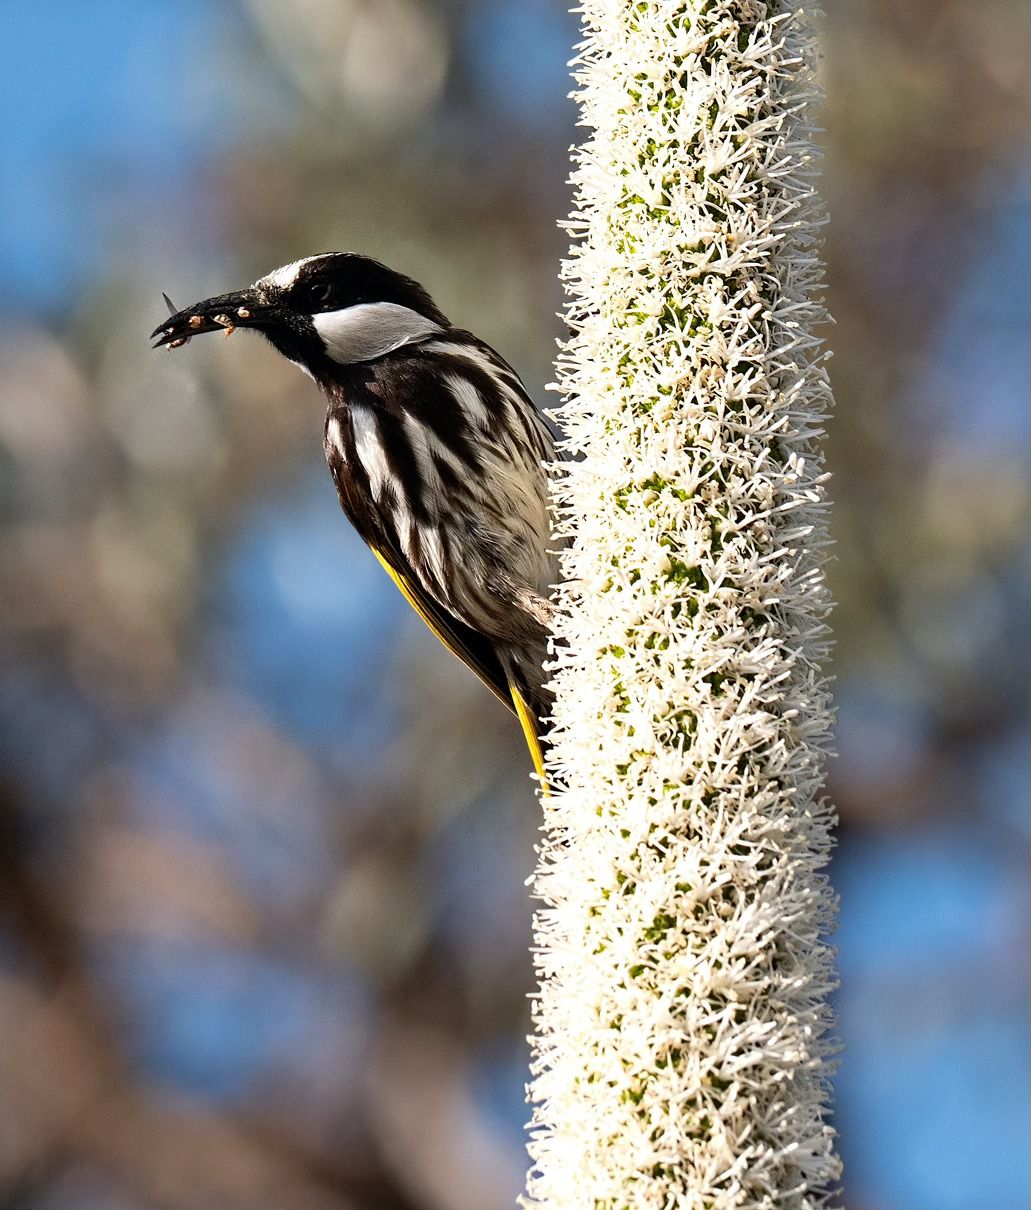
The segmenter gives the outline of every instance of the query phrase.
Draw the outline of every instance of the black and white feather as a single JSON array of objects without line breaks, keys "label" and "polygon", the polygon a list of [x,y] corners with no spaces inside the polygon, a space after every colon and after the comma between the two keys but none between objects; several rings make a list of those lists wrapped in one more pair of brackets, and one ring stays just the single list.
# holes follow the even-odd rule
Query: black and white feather
[{"label": "black and white feather", "polygon": [[558,570],[548,545],[550,532],[544,464],[554,459],[552,436],[514,370],[494,350],[467,331],[453,327],[419,284],[365,256],[335,253],[306,258],[273,271],[246,290],[213,298],[178,313],[156,329],[157,344],[175,347],[194,334],[240,326],[258,328],[281,353],[314,379],[329,400],[323,448],[345,513],[417,611],[445,644],[520,716],[539,772],[543,772],[538,736],[550,706],[543,670],[551,612],[549,595]]}]

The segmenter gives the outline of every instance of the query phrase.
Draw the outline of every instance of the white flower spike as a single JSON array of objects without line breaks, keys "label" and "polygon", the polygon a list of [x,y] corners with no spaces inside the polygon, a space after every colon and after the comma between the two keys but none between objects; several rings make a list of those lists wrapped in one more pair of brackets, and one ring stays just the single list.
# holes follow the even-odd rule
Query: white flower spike
[{"label": "white flower spike", "polygon": [[816,328],[824,322],[818,240],[823,213],[813,190],[813,38],[807,13],[796,0],[582,0],[585,40],[575,64],[583,124],[593,131],[576,155],[573,249],[564,267],[571,334],[557,363],[570,461],[553,470],[557,527],[567,541],[558,616],[552,767],[558,791],[544,802],[545,832],[537,873],[535,1043],[531,1176],[523,1206],[540,1210],[813,1210],[833,1200],[840,1171],[827,1118],[831,1065],[827,998],[836,978],[827,937],[836,905],[824,876],[834,815],[819,793],[832,718],[827,680],[826,502],[819,437],[831,399]]}]

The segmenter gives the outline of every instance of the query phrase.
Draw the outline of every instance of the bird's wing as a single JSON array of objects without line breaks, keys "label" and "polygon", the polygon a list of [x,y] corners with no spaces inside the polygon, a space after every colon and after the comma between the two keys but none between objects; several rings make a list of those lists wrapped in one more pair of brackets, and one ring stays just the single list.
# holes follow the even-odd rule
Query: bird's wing
[{"label": "bird's wing", "polygon": [[519,710],[509,685],[509,679],[487,638],[464,624],[443,608],[419,584],[406,560],[392,546],[369,543],[371,550],[410,605],[446,648],[466,664],[501,701],[518,715]]},{"label": "bird's wing", "polygon": [[519,721],[544,793],[548,794],[548,782],[544,764],[544,755],[539,735],[539,722],[524,693],[514,676],[503,667],[488,639],[457,620],[420,587],[404,559],[391,549],[369,544],[372,552],[408,602],[423,621],[448,650],[469,667],[504,705],[515,713]]},{"label": "bird's wing", "polygon": [[519,721],[544,793],[548,795],[548,782],[545,770],[543,749],[538,735],[539,723],[523,692],[512,675],[506,672],[488,640],[482,635],[466,626],[440,607],[434,599],[421,589],[404,560],[391,550],[370,545],[372,552],[411,606],[444,646],[467,665],[505,706],[515,713]]}]

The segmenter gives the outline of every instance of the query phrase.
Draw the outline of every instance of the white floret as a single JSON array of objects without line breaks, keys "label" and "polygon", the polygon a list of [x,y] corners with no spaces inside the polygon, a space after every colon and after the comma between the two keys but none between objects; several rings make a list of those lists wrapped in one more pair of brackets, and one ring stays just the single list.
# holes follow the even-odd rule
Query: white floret
[{"label": "white floret", "polygon": [[827,999],[835,978],[827,938],[835,903],[824,876],[833,814],[820,795],[832,717],[827,679],[826,501],[819,439],[831,398],[816,328],[824,322],[818,242],[823,215],[812,185],[813,34],[798,0],[768,5],[757,0],[584,0],[584,39],[576,65],[582,123],[593,132],[576,154],[574,247],[564,269],[571,332],[557,363],[566,450],[579,457],[553,469],[554,509],[564,546],[553,678],[556,696],[551,765],[558,790],[544,802],[545,830],[535,882],[537,967],[531,1173],[525,1206],[550,1210],[813,1210],[831,1200],[839,1172],[828,1111],[831,1042]]}]

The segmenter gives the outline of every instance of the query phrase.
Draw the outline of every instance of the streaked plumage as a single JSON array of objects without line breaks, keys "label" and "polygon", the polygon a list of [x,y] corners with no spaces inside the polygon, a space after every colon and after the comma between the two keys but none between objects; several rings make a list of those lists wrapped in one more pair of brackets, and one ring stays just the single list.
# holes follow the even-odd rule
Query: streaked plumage
[{"label": "streaked plumage", "polygon": [[550,553],[545,463],[554,457],[551,435],[514,370],[487,344],[450,324],[419,284],[364,256],[336,253],[307,258],[270,273],[245,291],[210,299],[173,315],[156,329],[157,344],[175,346],[202,332],[243,326],[258,328],[281,353],[314,378],[328,400],[324,452],[345,514],[424,621],[520,718],[539,774],[544,775],[539,735],[550,704],[543,670],[551,608],[548,598],[557,570]]}]

